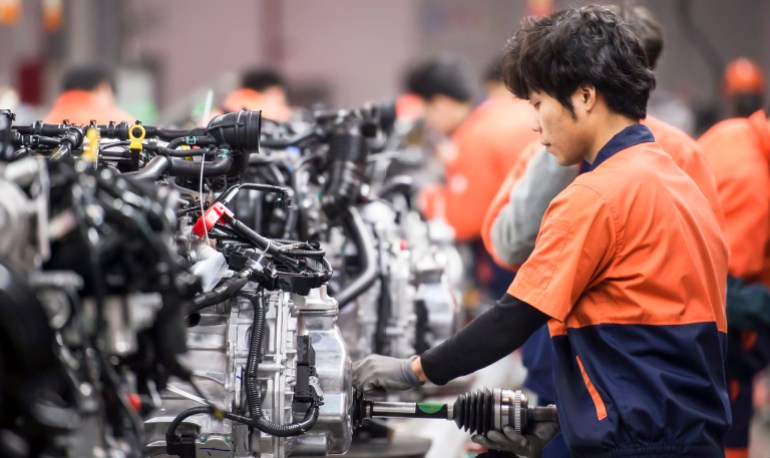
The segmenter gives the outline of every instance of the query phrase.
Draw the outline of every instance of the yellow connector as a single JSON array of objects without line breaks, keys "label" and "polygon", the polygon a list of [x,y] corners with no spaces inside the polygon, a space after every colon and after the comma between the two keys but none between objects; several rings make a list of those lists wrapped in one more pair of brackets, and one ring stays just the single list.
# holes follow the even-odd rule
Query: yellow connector
[{"label": "yellow connector", "polygon": [[98,130],[92,127],[87,130],[85,136],[82,158],[85,161],[91,163],[95,163],[98,158],[99,145],[100,141],[99,134]]},{"label": "yellow connector", "polygon": [[143,149],[143,141],[146,135],[145,128],[139,124],[134,124],[129,130],[129,149],[133,151],[137,151],[141,152]]},{"label": "yellow connector", "polygon": [[[188,145],[182,145],[178,148],[181,150],[191,150],[191,147]],[[185,156],[184,159],[188,161],[192,161],[194,157],[190,156]]]}]

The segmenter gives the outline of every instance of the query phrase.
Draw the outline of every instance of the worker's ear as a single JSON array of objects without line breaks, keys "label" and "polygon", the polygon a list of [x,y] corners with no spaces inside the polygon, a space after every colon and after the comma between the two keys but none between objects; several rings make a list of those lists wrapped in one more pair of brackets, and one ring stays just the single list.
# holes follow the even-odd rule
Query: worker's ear
[{"label": "worker's ear", "polygon": [[576,89],[572,96],[573,107],[576,112],[583,112],[587,113],[593,110],[597,101],[597,95],[595,86],[583,85]]}]

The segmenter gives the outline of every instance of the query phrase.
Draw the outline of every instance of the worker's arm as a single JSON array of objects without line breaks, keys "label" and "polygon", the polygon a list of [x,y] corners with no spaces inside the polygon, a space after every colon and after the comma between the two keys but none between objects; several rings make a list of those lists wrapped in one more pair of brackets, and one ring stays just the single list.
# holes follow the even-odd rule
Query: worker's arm
[{"label": "worker's arm", "polygon": [[555,158],[544,149],[540,149],[528,163],[525,173],[510,191],[508,201],[493,218],[490,231],[492,248],[499,259],[510,265],[522,264],[529,256],[533,250],[542,219],[551,201],[576,178],[579,172],[579,166],[564,167],[558,164]]},{"label": "worker's arm", "polygon": [[487,366],[504,357],[522,345],[528,337],[548,321],[549,316],[512,296],[505,294],[494,307],[476,318],[456,334],[438,346],[427,351],[419,358],[411,362],[411,367],[424,382],[426,378],[436,384],[444,384],[453,379],[473,372]]},{"label": "worker's arm", "polygon": [[477,318],[447,341],[418,357],[403,359],[374,354],[355,362],[353,366],[353,386],[365,392],[378,390],[395,391],[405,390],[416,387],[428,380],[438,384],[444,384],[459,376],[467,374],[484,367],[504,357],[523,344],[530,335],[548,321],[549,316],[510,295],[505,295],[494,307]]}]

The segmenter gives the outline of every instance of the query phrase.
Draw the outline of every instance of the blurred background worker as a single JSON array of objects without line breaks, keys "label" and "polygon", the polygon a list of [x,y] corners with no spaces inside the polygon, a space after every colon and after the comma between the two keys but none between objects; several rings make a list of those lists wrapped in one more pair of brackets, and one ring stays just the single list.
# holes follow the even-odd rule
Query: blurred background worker
[{"label": "blurred background worker", "polygon": [[727,117],[731,118],[738,117],[747,117],[764,107],[764,97],[765,85],[763,73],[757,63],[749,59],[742,57],[730,62],[724,71],[724,92],[727,102]]},{"label": "blurred background worker", "polygon": [[699,142],[713,165],[720,201],[726,217],[726,236],[730,251],[727,311],[729,324],[728,355],[726,365],[733,419],[733,425],[727,438],[728,458],[744,458],[748,456],[750,422],[753,414],[753,377],[770,363],[770,294],[763,285],[770,285],[770,195],[770,122],[765,112],[758,110],[748,117],[729,119],[716,124],[700,138]]},{"label": "blurred background worker", "polygon": [[424,121],[439,139],[434,144],[435,154],[444,167],[444,185],[425,188],[421,196],[427,218],[442,217],[453,227],[457,241],[468,243],[474,254],[475,276],[479,282],[490,290],[492,296],[499,297],[510,282],[511,276],[496,267],[484,249],[480,239],[481,229],[486,210],[523,147],[538,136],[529,126],[531,108],[526,102],[513,97],[488,99],[475,108],[473,101],[474,86],[465,69],[456,58],[444,56],[420,63],[408,76],[408,90],[425,101]]},{"label": "blurred background worker", "polygon": [[61,123],[64,119],[75,124],[88,124],[92,119],[101,125],[112,121],[118,122],[122,121],[133,122],[134,118],[117,106],[115,84],[114,78],[110,71],[98,65],[88,65],[72,69],[63,79],[62,90],[53,107],[43,120],[47,123]]},{"label": "blurred background worker", "polygon": [[224,112],[238,111],[243,109],[252,110],[262,110],[262,116],[269,119],[282,122],[288,121],[291,117],[292,111],[288,102],[288,88],[283,75],[275,69],[268,67],[258,67],[245,71],[242,76],[240,87],[229,93],[222,103]]},{"label": "blurred background worker", "polygon": [[[532,142],[520,155],[517,163],[511,170],[489,209],[482,230],[483,239],[486,247],[500,266],[515,270],[528,258],[534,248],[541,221],[549,203],[585,169],[579,165],[564,168],[537,142]],[[715,182],[711,167],[697,142],[679,129],[648,115],[643,122],[653,134],[657,143],[672,157],[677,165],[690,176],[707,199],[718,220],[723,228],[723,215],[719,204]],[[545,326],[532,335],[522,347],[522,361],[528,371],[524,386],[536,394],[542,406],[555,402],[550,338]],[[650,69],[654,70],[663,49],[663,38],[661,26],[648,9],[641,6],[615,8],[618,14],[640,40],[647,56]],[[544,451],[544,457],[556,457],[565,456],[566,450],[562,438],[556,437]]]},{"label": "blurred background worker", "polygon": [[515,97],[506,87],[502,79],[501,68],[501,61],[499,57],[497,57],[490,62],[485,70],[483,77],[485,95],[488,100],[509,100]]}]

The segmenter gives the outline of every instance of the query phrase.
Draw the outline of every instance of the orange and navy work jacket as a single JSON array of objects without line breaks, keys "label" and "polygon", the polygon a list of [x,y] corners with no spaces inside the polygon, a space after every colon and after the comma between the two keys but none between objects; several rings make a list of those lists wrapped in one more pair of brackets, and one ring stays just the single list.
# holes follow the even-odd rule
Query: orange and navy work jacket
[{"label": "orange and navy work jacket", "polygon": [[[683,131],[649,115],[642,123],[647,126],[662,149],[671,156],[674,161],[695,183],[707,199],[723,231],[726,227],[725,219],[717,189],[716,181],[712,167],[700,144]],[[508,174],[503,184],[494,198],[485,217],[482,229],[482,237],[485,247],[498,265],[506,269],[515,270],[521,265],[508,264],[495,249],[491,234],[493,224],[500,213],[508,204],[512,190],[521,180],[525,174],[530,160],[544,149],[538,141],[534,141],[525,147],[524,151],[519,154],[517,161]]]},{"label": "orange and navy work jacket", "polygon": [[[529,143],[537,138],[537,134],[532,130],[529,124],[532,114],[530,105],[525,101],[517,99],[509,100],[487,100],[475,110],[454,133],[452,139],[457,149],[457,159],[445,167],[445,185],[432,191],[432,195],[424,197],[431,202],[443,201],[444,217],[455,230],[456,239],[466,241],[476,239],[480,236],[482,224],[487,210],[508,172],[516,161],[519,152]],[[428,205],[425,209],[426,217],[436,217],[436,205]]]},{"label": "orange and navy work jacket", "polygon": [[71,90],[61,93],[50,112],[44,117],[44,122],[58,124],[67,119],[70,123],[81,125],[87,125],[92,119],[98,124],[106,124],[112,121],[118,122],[125,121],[130,123],[134,121],[133,116],[116,107],[105,103],[102,99],[88,91],[80,90]]},{"label": "orange and navy work jacket", "polygon": [[722,121],[707,131],[699,140],[713,167],[720,201],[726,217],[726,236],[730,249],[729,269],[731,274],[748,281],[764,280],[765,284],[770,285],[770,270],[766,267],[769,263],[770,235],[770,129],[765,113],[759,110],[748,118],[739,118]]},{"label": "orange and navy work jacket", "polygon": [[534,251],[521,268],[507,292],[550,316],[549,327],[554,351],[556,396],[562,430],[573,456],[595,458],[678,455],[694,457],[724,457],[723,440],[731,420],[723,364],[726,340],[725,298],[727,271],[727,249],[720,227],[707,199],[693,182],[655,142],[648,128],[639,124],[628,127],[614,137],[599,152],[588,173],[583,173],[553,200],[544,216]]}]

